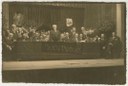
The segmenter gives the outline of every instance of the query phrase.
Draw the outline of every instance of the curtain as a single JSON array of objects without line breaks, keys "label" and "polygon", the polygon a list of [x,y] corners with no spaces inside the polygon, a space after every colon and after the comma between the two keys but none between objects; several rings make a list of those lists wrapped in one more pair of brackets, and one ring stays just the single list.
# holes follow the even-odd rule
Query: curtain
[{"label": "curtain", "polygon": [[13,22],[13,17],[15,13],[15,12],[19,12],[23,14],[24,16],[24,25],[27,26],[33,25],[36,26],[41,26],[39,25],[43,24],[51,26],[53,24],[58,24],[58,26],[60,29],[63,25],[64,27],[65,21],[65,20],[68,16],[69,17],[73,18],[74,22],[74,23],[78,28],[78,26],[82,26],[83,24],[84,10],[79,8],[67,8],[63,7],[49,6],[32,5],[28,5],[20,4],[21,5],[15,4],[11,4],[10,7],[10,24],[14,23]]},{"label": "curtain", "polygon": [[96,27],[105,21],[110,21],[114,23],[115,25],[116,19],[116,4],[87,4],[85,8],[84,17],[85,15],[84,19],[85,17],[84,21],[84,25],[87,27]]},{"label": "curtain", "polygon": [[43,24],[45,24],[51,26],[51,24],[58,24],[59,28],[60,28],[65,25],[65,19],[68,17],[72,18],[74,20],[74,24],[78,29],[82,26],[89,27],[96,27],[96,26],[101,24],[103,21],[107,20],[111,21],[115,23],[116,21],[116,4],[104,4],[106,3],[101,4],[79,3],[28,3],[11,3],[9,6],[9,18],[10,26],[13,22],[13,16],[15,13],[16,12],[21,12],[24,16],[24,25],[28,26],[32,25],[39,26]]}]

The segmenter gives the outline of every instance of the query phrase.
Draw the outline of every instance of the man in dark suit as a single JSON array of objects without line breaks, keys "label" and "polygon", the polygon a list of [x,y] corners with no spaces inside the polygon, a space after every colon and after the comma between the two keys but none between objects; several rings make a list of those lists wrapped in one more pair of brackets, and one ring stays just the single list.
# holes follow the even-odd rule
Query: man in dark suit
[{"label": "man in dark suit", "polygon": [[57,25],[55,24],[53,24],[52,27],[53,30],[51,30],[50,35],[50,41],[54,42],[58,42],[60,39],[60,33],[57,28]]},{"label": "man in dark suit", "polygon": [[106,58],[107,54],[106,49],[107,51],[107,40],[104,34],[101,34],[101,36],[99,40],[100,41],[101,51],[101,58]]},{"label": "man in dark suit", "polygon": [[76,28],[74,26],[71,30],[69,37],[70,38],[70,42],[76,42],[77,38]]},{"label": "man in dark suit", "polygon": [[120,57],[121,49],[122,49],[121,44],[120,38],[117,36],[115,32],[112,32],[112,36],[109,41],[108,46],[109,55],[113,58],[119,58]]}]

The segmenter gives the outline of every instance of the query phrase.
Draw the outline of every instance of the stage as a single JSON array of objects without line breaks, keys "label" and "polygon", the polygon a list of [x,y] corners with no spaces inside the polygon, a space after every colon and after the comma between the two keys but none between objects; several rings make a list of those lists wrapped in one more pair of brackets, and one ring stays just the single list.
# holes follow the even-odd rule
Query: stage
[{"label": "stage", "polygon": [[3,71],[16,70],[31,70],[50,69],[66,68],[79,68],[94,67],[103,67],[118,66],[124,66],[124,59],[82,59],[78,60],[53,60],[47,61],[49,60],[41,61],[8,61],[10,62],[4,61],[3,64]]},{"label": "stage", "polygon": [[61,60],[43,61],[8,61],[10,62],[5,61],[3,62],[2,81],[5,82],[17,82],[42,83],[70,83],[75,84],[73,83],[80,84],[125,84],[126,78],[126,72],[125,63],[124,59],[87,59],[83,60]]}]

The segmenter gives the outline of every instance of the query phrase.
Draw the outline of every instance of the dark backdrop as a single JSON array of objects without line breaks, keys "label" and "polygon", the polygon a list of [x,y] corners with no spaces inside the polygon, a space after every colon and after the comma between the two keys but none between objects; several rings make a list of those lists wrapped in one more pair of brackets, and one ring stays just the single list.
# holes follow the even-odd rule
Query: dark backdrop
[{"label": "dark backdrop", "polygon": [[9,16],[10,20],[9,18],[10,22],[10,26],[13,22],[13,17],[15,13],[15,12],[19,12],[23,14],[24,16],[24,23],[25,27],[27,25],[31,26],[29,25],[33,25],[40,26],[41,24],[50,25],[51,27],[51,24],[59,24],[57,25],[61,28],[65,25],[65,21],[67,17],[72,18],[74,21],[74,25],[78,28],[82,26],[83,26],[84,20],[84,9],[82,8],[63,7],[50,6],[30,5],[26,5],[20,4],[22,5],[15,4],[11,4],[9,5],[10,9],[10,18]]},{"label": "dark backdrop", "polygon": [[23,14],[24,16],[24,25],[33,25],[40,26],[41,24],[45,24],[50,25],[54,23],[58,24],[60,26],[58,27],[63,27],[65,24],[65,18],[69,17],[73,19],[74,20],[74,24],[77,28],[78,30],[81,26],[90,27],[94,27],[94,28],[101,24],[103,22],[107,20],[108,21],[110,21],[114,23],[115,26],[116,22],[116,4],[110,3],[109,4],[105,3],[100,4],[96,3],[84,3],[86,4],[78,3],[42,3],[44,4],[40,3],[10,3],[9,6],[9,18],[10,26],[13,22],[13,17],[15,13],[15,12],[19,12]]}]

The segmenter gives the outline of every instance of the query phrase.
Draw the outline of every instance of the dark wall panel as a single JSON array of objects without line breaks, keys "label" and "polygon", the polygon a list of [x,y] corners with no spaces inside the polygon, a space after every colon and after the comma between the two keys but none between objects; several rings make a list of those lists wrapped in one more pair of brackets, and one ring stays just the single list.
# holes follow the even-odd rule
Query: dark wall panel
[{"label": "dark wall panel", "polygon": [[116,4],[87,4],[85,7],[84,17],[85,15],[84,19],[85,17],[84,21],[84,25],[87,27],[95,27],[99,25],[105,21],[110,21],[114,23],[115,25],[116,23]]}]

